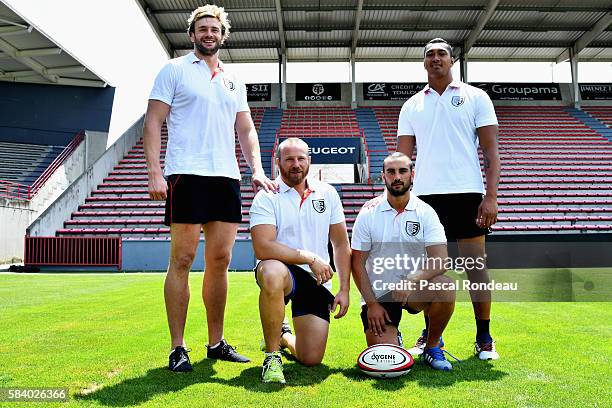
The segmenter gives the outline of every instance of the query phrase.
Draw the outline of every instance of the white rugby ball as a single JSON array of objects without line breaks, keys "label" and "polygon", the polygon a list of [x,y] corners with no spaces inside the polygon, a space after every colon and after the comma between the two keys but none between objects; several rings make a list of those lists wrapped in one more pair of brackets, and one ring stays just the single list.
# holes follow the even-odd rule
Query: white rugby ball
[{"label": "white rugby ball", "polygon": [[359,356],[357,361],[359,369],[366,374],[373,377],[382,378],[391,378],[400,376],[408,373],[414,363],[412,356],[403,348],[399,346],[391,344],[376,344],[365,349]]}]

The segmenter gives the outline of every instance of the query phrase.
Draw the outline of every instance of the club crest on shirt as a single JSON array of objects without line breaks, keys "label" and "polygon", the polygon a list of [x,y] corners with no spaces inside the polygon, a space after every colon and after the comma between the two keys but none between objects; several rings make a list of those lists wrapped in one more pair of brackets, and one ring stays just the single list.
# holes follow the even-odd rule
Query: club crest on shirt
[{"label": "club crest on shirt", "polygon": [[463,96],[454,96],[451,98],[451,102],[453,106],[457,107],[463,104],[465,100],[465,97]]},{"label": "club crest on shirt", "polygon": [[419,222],[411,221],[406,221],[406,223],[405,228],[408,235],[413,236],[417,235],[420,230],[420,224]]},{"label": "club crest on shirt", "polygon": [[234,82],[229,79],[228,79],[224,77],[223,80],[224,84],[230,91],[234,91],[235,87]]},{"label": "club crest on shirt", "polygon": [[312,200],[312,204],[315,211],[319,213],[323,213],[326,209],[325,200],[323,199],[319,199],[317,200]]}]

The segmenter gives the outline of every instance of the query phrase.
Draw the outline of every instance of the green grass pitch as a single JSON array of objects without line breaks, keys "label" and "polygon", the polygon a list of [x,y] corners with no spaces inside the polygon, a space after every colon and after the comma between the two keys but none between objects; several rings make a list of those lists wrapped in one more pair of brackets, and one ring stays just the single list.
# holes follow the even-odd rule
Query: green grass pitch
[{"label": "green grass pitch", "polygon": [[[190,283],[192,292],[186,334],[195,371],[185,374],[173,374],[166,369],[169,341],[163,299],[163,274],[0,274],[0,387],[69,387],[70,402],[51,404],[55,406],[93,406],[122,407],[135,405],[153,407],[182,406],[361,407],[470,407],[611,406],[612,307],[608,302],[535,302],[494,304],[492,330],[502,359],[494,362],[482,362],[473,357],[474,322],[470,303],[459,302],[444,337],[448,350],[463,360],[449,373],[435,372],[417,362],[409,374],[398,379],[380,380],[364,377],[356,367],[356,357],[366,347],[359,317],[359,296],[353,285],[349,314],[345,318],[332,321],[327,353],[320,367],[307,368],[285,358],[286,387],[260,383],[262,353],[258,350],[261,334],[257,304],[258,290],[251,273],[232,273],[226,317],[226,339],[254,361],[244,365],[210,361],[205,358],[206,331],[204,311],[200,295],[202,273],[192,273]],[[401,326],[406,343],[412,343],[422,328],[422,317],[404,314]],[[32,406],[32,403],[0,403],[3,407]]]}]

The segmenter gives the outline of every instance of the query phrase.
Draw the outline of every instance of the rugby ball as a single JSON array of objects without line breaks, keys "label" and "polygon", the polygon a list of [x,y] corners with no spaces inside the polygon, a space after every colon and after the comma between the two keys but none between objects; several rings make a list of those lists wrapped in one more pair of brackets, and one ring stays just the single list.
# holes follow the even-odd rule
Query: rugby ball
[{"label": "rugby ball", "polygon": [[399,346],[391,344],[376,344],[365,349],[359,356],[357,362],[359,369],[364,373],[370,376],[380,378],[391,378],[400,376],[408,373],[414,363],[412,356],[403,348]]}]

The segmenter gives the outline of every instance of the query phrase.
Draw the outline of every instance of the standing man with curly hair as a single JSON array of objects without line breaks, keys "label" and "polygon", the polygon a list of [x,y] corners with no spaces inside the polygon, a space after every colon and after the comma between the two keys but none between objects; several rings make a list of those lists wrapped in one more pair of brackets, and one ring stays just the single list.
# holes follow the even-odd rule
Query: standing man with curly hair
[{"label": "standing man with curly hair", "polygon": [[[247,102],[245,85],[234,76],[226,72],[219,58],[219,50],[229,35],[230,23],[223,8],[211,4],[195,9],[188,20],[188,34],[194,48],[189,54],[169,61],[158,74],[151,93],[145,120],[144,141],[148,175],[148,189],[151,200],[166,200],[165,224],[170,226],[171,240],[170,258],[164,288],[165,301],[171,340],[171,352],[169,358],[169,369],[176,372],[192,370],[184,337],[184,331],[190,294],[188,282],[189,273],[200,239],[200,231],[204,230],[205,244],[205,272],[202,290],[208,325],[207,358],[239,362],[249,362],[225,341],[223,334],[225,305],[227,297],[227,272],[236,235],[241,218],[240,174],[235,155],[235,130],[245,158],[252,171],[253,187],[273,190],[276,186],[265,176],[261,163],[258,139]],[[164,120],[168,128],[168,139],[163,174],[160,163],[161,131]]]}]

